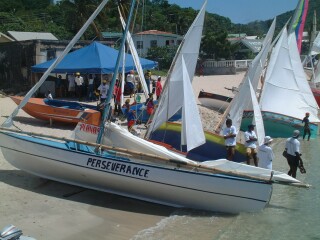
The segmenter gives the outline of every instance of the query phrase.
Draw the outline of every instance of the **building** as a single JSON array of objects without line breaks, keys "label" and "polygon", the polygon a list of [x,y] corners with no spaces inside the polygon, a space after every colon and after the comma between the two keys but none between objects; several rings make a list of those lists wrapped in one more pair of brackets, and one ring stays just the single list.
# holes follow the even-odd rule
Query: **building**
[{"label": "building", "polygon": [[10,37],[5,34],[0,32],[0,43],[11,42],[16,41],[14,39]]},{"label": "building", "polygon": [[35,40],[58,40],[52,33],[42,32],[26,32],[12,31],[8,31],[9,36],[11,36],[14,40],[18,41]]},{"label": "building", "polygon": [[149,48],[155,47],[174,46],[180,45],[181,42],[183,38],[183,36],[182,36],[168,32],[166,32],[155,30],[147,30],[149,31],[145,31],[134,34],[132,37],[139,56],[144,57],[147,55]]},{"label": "building", "polygon": [[237,52],[235,52],[235,59],[243,59],[247,58],[247,56],[251,54],[254,56],[259,52],[262,46],[263,40],[264,39],[257,39],[257,36],[247,36],[246,34],[242,33],[240,34],[229,34],[227,40],[233,45],[238,44],[239,48]]}]

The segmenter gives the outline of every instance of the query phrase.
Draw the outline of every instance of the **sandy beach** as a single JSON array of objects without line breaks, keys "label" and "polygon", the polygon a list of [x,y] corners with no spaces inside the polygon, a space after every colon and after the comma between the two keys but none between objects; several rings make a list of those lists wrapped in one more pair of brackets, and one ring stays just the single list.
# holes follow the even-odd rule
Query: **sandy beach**
[{"label": "sandy beach", "polygon": [[[135,236],[141,231],[157,226],[161,220],[169,216],[176,209],[168,207],[136,200],[56,182],[37,177],[17,169],[6,162],[0,151],[0,189],[1,193],[0,208],[0,229],[11,223],[24,231],[24,235],[28,235],[37,239],[55,240],[60,239],[139,239]],[[238,87],[245,73],[240,73],[235,75],[203,76],[195,77],[193,84],[195,96],[197,97],[201,89],[212,92],[232,97],[233,93],[225,88]],[[57,135],[61,137],[69,137],[74,128],[70,126],[55,122],[51,128],[48,122],[35,119],[21,110],[15,120],[15,126],[25,131]],[[212,130],[221,118],[221,114],[199,105],[199,109],[205,130]],[[0,96],[0,122],[1,124],[17,105],[9,97]]]}]

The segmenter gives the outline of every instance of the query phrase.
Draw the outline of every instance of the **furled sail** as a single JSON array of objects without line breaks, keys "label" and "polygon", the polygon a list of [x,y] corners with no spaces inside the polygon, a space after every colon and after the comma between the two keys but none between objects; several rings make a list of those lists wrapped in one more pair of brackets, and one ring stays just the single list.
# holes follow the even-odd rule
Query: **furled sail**
[{"label": "furled sail", "polygon": [[[177,52],[172,64],[157,108],[146,136],[148,138],[153,131],[154,131],[169,119],[185,105],[184,111],[189,111],[193,108],[185,104],[189,104],[190,98],[194,98],[193,91],[187,96],[181,89],[188,86],[184,81],[190,81],[190,86],[194,76],[200,45],[202,34],[205,12],[206,0],[197,16],[184,38]],[[203,129],[201,123],[197,127],[198,130],[193,132],[192,138],[202,139]],[[184,116],[190,116],[187,112]],[[192,144],[193,148],[197,145]],[[182,122],[182,125],[187,123]],[[194,136],[199,133],[199,136]],[[195,112],[191,113],[195,115]],[[190,147],[188,147],[189,151]]]}]

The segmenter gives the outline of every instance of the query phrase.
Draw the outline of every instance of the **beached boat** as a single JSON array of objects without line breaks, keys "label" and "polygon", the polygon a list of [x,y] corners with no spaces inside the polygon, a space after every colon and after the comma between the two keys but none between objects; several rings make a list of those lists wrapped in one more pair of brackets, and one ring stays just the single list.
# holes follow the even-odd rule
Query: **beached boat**
[{"label": "beached boat", "polygon": [[232,101],[232,97],[230,97],[213,93],[206,92],[202,90],[199,92],[198,99],[202,105],[206,107],[220,112],[224,112],[228,107],[231,101]]},{"label": "beached boat", "polygon": [[[175,158],[166,158],[157,156],[131,152],[126,150],[108,148],[100,145],[102,152],[97,154],[94,147],[74,140],[67,141],[47,140],[40,137],[0,131],[0,146],[5,159],[14,166],[35,175],[49,179],[92,189],[109,192],[129,197],[177,207],[183,207],[230,213],[261,211],[268,203],[272,193],[272,183],[299,184],[299,181],[284,174],[240,164],[233,166],[231,162],[223,160],[205,163],[199,163],[176,156]],[[240,170],[232,175],[228,175],[229,169]]]},{"label": "beached boat", "polygon": [[[225,160],[209,161],[201,163],[187,159],[162,147],[136,137],[112,123],[105,120],[110,109],[110,104],[112,93],[119,67],[119,63],[122,56],[125,36],[129,28],[127,23],[122,40],[113,78],[111,83],[101,124],[92,131],[98,136],[97,143],[92,143],[78,140],[24,132],[11,129],[13,118],[29,99],[24,99],[21,103],[2,125],[0,129],[0,146],[5,159],[14,166],[18,168],[41,177],[89,188],[118,194],[130,197],[177,207],[184,207],[223,212],[236,213],[246,211],[252,212],[261,210],[269,203],[272,192],[272,185],[276,183],[295,186],[306,186],[299,181],[283,173],[236,163]],[[79,38],[95,17],[108,1],[104,0],[70,43],[62,54],[44,74],[36,86],[40,86],[53,68]],[[104,135],[114,128],[116,134],[123,133],[131,143],[124,143],[124,148],[103,145]],[[127,149],[134,143],[148,150],[153,148],[156,154],[144,153]],[[128,19],[129,23],[132,18],[135,0],[132,0],[130,12]],[[35,87],[25,95],[30,98],[36,89]],[[204,19],[205,8],[205,3],[199,14]],[[185,64],[182,60],[183,72],[186,73]]]},{"label": "beached boat", "polygon": [[[73,124],[77,124],[79,122],[86,122],[86,123],[98,126],[100,123],[101,116],[100,111],[97,110],[97,106],[71,101],[57,100],[53,100],[45,98],[30,98],[26,104],[22,109],[27,113],[35,118],[52,122],[61,122]],[[11,99],[18,105],[20,104],[24,97],[18,96],[11,96]]]}]

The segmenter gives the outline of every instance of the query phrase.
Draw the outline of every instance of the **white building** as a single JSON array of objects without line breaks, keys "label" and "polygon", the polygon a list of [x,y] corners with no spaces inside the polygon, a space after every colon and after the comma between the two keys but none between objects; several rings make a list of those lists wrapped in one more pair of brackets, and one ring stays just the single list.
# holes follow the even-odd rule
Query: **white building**
[{"label": "white building", "polygon": [[183,38],[183,36],[182,36],[168,32],[166,32],[155,30],[147,30],[149,31],[140,32],[133,35],[132,37],[139,56],[144,57],[145,57],[147,53],[149,48],[154,47],[172,46],[176,46],[180,44]]}]

